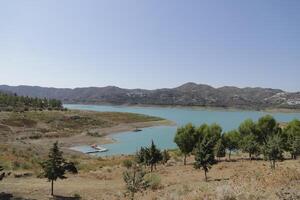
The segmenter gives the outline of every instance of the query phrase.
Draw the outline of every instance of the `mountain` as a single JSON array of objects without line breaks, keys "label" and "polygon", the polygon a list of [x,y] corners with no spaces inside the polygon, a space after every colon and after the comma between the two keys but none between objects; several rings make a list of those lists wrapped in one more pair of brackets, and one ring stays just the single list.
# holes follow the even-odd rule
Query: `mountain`
[{"label": "mountain", "polygon": [[262,88],[257,87],[253,88],[248,87],[242,88],[228,86],[217,88],[208,85],[192,83],[187,83],[175,88],[168,88],[152,90],[136,89],[125,89],[113,86],[101,87],[91,87],[70,89],[66,88],[50,88],[34,86],[14,86],[0,85],[0,90],[18,94],[16,95],[44,98],[44,97],[58,99],[66,103],[102,104],[126,104],[133,105],[137,104],[144,105],[170,105],[193,106],[231,107],[238,108],[255,109],[278,108],[283,108],[300,109],[300,92],[286,92],[280,89]]}]

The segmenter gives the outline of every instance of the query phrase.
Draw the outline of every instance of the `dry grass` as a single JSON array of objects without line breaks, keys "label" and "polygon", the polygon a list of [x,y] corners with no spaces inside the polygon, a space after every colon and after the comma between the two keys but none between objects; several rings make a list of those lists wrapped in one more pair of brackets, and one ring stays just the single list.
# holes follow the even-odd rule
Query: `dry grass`
[{"label": "dry grass", "polygon": [[[214,166],[209,172],[209,182],[204,182],[204,175],[202,170],[195,170],[192,164],[193,158],[189,158],[189,165],[183,166],[181,162],[169,161],[174,164],[163,166],[159,166],[154,175],[160,177],[159,185],[142,193],[137,194],[136,199],[155,200],[184,200],[189,199],[193,200],[210,199],[224,200],[245,199],[268,199],[273,200],[286,198],[289,196],[297,200],[300,189],[300,160],[289,160],[278,163],[276,170],[271,170],[267,161],[256,161],[240,160],[236,162],[221,162]],[[88,200],[97,199],[128,199],[124,196],[125,190],[125,186],[122,178],[122,174],[125,169],[122,164],[123,160],[132,158],[128,157],[116,157],[107,159],[81,159],[81,165],[85,167],[77,176],[71,176],[66,180],[56,182],[55,187],[56,194],[67,196],[72,196],[76,193]],[[10,177],[0,183],[0,187],[2,191],[10,192],[16,195],[29,198],[29,197],[41,200],[48,199],[49,189],[49,183],[45,180],[32,177],[20,179]],[[86,166],[94,166],[87,169]]]}]

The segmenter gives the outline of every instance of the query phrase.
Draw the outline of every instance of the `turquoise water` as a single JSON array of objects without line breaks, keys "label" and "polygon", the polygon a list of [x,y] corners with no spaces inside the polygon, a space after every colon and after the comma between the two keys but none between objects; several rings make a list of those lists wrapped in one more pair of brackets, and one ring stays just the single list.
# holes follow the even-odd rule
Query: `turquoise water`
[{"label": "turquoise water", "polygon": [[[87,105],[71,104],[66,104],[65,107],[71,109],[89,110],[98,111],[127,112],[137,113],[161,117],[175,122],[176,126],[162,126],[145,128],[140,132],[125,132],[111,135],[112,138],[116,140],[116,143],[104,145],[104,147],[109,149],[109,151],[97,154],[101,156],[108,155],[133,154],[142,146],[148,146],[152,140],[156,143],[158,147],[162,149],[175,148],[176,146],[173,141],[177,126],[183,125],[190,122],[196,125],[201,125],[202,123],[206,123],[210,124],[215,122],[221,125],[224,131],[226,131],[238,128],[239,124],[246,119],[250,118],[256,120],[263,115],[270,114],[277,120],[281,122],[287,122],[296,118],[300,120],[300,113],[270,113],[257,111],[223,110],[209,110],[197,108],[148,107],[120,106]],[[72,148],[84,152],[92,150],[89,146],[81,146],[77,147]]]}]

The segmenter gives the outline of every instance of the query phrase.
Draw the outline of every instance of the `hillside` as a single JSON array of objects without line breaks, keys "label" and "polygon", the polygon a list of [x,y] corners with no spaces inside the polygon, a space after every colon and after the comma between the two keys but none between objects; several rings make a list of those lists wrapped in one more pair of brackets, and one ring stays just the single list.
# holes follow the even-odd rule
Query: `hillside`
[{"label": "hillside", "polygon": [[19,95],[43,98],[51,98],[58,99],[66,103],[77,103],[100,104],[128,104],[132,105],[136,104],[147,105],[169,105],[192,106],[232,107],[239,108],[255,109],[278,108],[283,108],[300,109],[300,92],[291,93],[279,89],[261,88],[251,88],[249,87],[243,88],[224,86],[226,87],[215,88],[207,85],[192,83],[187,83],[178,87],[152,90],[136,89],[124,89],[113,86],[101,87],[93,87],[69,89],[49,88],[33,86],[14,86],[0,85],[0,90],[12,92]]},{"label": "hillside", "polygon": [[0,111],[19,111],[40,110],[63,110],[62,103],[60,100],[43,98],[44,99],[33,97],[23,96],[19,96],[10,92],[2,91],[0,91]]}]

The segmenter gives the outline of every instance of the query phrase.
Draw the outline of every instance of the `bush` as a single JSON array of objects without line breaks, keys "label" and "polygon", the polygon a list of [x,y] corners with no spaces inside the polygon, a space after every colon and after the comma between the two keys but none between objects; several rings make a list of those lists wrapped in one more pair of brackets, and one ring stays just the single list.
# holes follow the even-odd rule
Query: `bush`
[{"label": "bush", "polygon": [[127,159],[125,160],[124,160],[122,164],[124,164],[122,165],[128,169],[132,167],[133,163],[133,161],[128,159]]},{"label": "bush", "polygon": [[76,193],[72,196],[76,199],[78,200],[82,199],[81,198],[80,194]]},{"label": "bush", "polygon": [[161,183],[161,179],[159,175],[154,173],[149,173],[151,174],[146,174],[145,176],[145,180],[149,185],[149,187],[153,190],[154,190],[158,189],[162,187]]},{"label": "bush", "polygon": [[237,199],[235,194],[231,187],[227,185],[222,185],[224,186],[221,186],[216,189],[217,197],[218,200],[235,200]]}]

